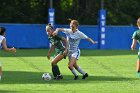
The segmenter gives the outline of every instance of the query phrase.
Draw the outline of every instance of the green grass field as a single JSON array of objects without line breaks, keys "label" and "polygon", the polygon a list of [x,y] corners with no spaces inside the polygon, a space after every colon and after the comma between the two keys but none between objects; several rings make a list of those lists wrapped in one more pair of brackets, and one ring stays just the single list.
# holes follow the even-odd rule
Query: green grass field
[{"label": "green grass field", "polygon": [[[89,73],[89,77],[85,80],[80,79],[75,81],[74,79],[73,81],[73,76],[69,69],[67,67],[68,59],[64,60],[63,60],[58,64],[62,73],[65,79],[58,81],[53,80],[49,81],[43,81],[41,77],[44,72],[49,72],[52,76],[50,61],[48,61],[46,56],[48,50],[46,49],[19,49],[15,55],[12,53],[5,53],[0,51],[0,61],[2,62],[3,66],[3,74],[2,81],[0,81],[0,93],[136,93],[140,92],[140,78],[137,77],[135,70],[135,65],[137,57],[137,51],[131,52],[133,51],[121,50],[81,50],[81,56],[78,62],[81,67],[87,72]],[[80,78],[82,77],[79,73]]]}]

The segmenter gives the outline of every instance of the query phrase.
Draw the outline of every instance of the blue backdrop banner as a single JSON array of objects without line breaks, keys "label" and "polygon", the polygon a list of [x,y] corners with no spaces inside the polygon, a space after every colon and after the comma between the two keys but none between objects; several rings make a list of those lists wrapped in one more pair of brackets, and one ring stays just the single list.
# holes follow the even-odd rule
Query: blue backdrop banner
[{"label": "blue backdrop banner", "polygon": [[[6,32],[7,44],[9,47],[24,48],[49,48],[49,42],[48,37],[46,33],[45,28],[46,24],[0,24],[0,26],[6,27],[7,31]],[[106,35],[105,42],[106,40],[105,49],[130,49],[131,44],[132,40],[131,38],[133,33],[137,28],[132,26],[106,26]],[[90,26],[84,25],[80,26],[79,25],[79,30],[86,34],[89,37],[96,41],[100,42],[99,35],[99,33],[98,26]],[[90,42],[86,40],[81,40],[79,47],[79,48],[86,49],[100,49],[99,44],[99,43],[95,45]],[[60,27],[69,28],[69,26],[67,25],[56,25],[56,27]],[[61,34],[64,35],[65,37],[65,34]]]},{"label": "blue backdrop banner", "polygon": [[105,49],[106,43],[105,38],[106,40],[106,10],[102,9],[99,11],[99,25],[98,23],[99,27],[99,40],[100,38],[99,45],[100,50],[101,49]]}]

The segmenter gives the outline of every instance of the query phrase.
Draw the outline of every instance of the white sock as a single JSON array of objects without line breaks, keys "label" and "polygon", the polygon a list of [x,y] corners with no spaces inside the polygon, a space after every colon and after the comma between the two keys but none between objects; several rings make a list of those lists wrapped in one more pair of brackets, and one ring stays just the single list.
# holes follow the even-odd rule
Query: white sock
[{"label": "white sock", "polygon": [[78,76],[75,69],[71,70],[71,72],[75,75],[73,76]]},{"label": "white sock", "polygon": [[0,79],[1,81],[1,77],[0,75]]},{"label": "white sock", "polygon": [[82,68],[80,68],[80,65],[77,69],[78,72],[84,75],[86,74],[85,71],[82,70]]}]

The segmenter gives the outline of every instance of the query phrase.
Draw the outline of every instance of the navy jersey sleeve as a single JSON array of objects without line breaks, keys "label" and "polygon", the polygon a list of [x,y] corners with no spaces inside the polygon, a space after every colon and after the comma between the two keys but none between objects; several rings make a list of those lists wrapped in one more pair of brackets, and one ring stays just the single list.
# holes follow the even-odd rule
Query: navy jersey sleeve
[{"label": "navy jersey sleeve", "polygon": [[59,34],[54,37],[58,40],[62,40],[62,36],[60,36]]}]

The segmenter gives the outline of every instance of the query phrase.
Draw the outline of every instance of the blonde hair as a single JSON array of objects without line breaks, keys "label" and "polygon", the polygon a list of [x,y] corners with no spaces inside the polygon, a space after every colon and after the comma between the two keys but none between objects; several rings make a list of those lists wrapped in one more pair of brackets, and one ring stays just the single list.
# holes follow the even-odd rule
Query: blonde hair
[{"label": "blonde hair", "polygon": [[76,20],[71,20],[71,22],[72,22],[78,27],[79,26],[79,22]]},{"label": "blonde hair", "polygon": [[53,29],[53,26],[49,23],[50,24],[46,25],[46,29]]},{"label": "blonde hair", "polygon": [[137,21],[137,26],[140,27],[140,16]]}]

